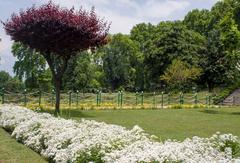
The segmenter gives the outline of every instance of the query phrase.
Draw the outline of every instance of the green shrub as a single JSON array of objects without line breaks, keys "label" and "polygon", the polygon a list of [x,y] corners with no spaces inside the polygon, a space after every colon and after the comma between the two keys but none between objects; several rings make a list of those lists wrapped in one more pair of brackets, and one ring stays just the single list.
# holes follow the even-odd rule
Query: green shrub
[{"label": "green shrub", "polygon": [[173,105],[168,108],[175,109],[183,109],[183,106],[179,104],[175,105]]},{"label": "green shrub", "polygon": [[218,104],[220,103],[228,96],[234,91],[238,88],[240,87],[240,82],[236,82],[236,83],[227,87],[218,94],[212,97],[213,103],[214,104]]},{"label": "green shrub", "polygon": [[100,148],[92,148],[89,152],[85,152],[81,154],[80,155],[77,159],[77,163],[86,163],[93,162],[100,163],[104,163],[104,161],[102,159],[104,155],[102,155],[104,154],[100,152]]}]

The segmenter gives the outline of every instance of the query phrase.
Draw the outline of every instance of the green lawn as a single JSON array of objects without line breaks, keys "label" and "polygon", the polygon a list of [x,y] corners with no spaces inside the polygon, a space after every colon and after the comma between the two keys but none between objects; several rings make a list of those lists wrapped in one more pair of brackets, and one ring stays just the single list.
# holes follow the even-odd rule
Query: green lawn
[{"label": "green lawn", "polygon": [[109,123],[117,124],[131,128],[136,124],[143,128],[147,132],[155,135],[164,140],[169,138],[174,139],[182,140],[188,137],[197,136],[206,137],[210,136],[218,131],[222,133],[231,133],[240,137],[240,108],[218,108],[216,109],[177,109],[145,110],[87,110],[89,111],[72,110],[70,113],[71,118],[76,119],[84,118],[91,119],[99,121],[103,121]]},{"label": "green lawn", "polygon": [[[147,133],[153,134],[159,137],[163,140],[168,139],[168,138],[182,140],[187,137],[197,136],[208,137],[218,131],[225,133],[231,133],[240,137],[240,108],[219,108],[217,109],[172,109],[150,110],[90,110],[86,111],[78,110],[71,110],[70,114],[70,118],[77,119],[77,120],[81,118],[97,120],[98,121],[103,121],[108,123],[117,124],[131,128],[136,124],[143,128]],[[28,148],[12,139],[9,134],[0,128],[0,161],[15,163],[25,163],[32,162],[36,163],[41,162],[47,162],[37,154]],[[63,112],[66,118],[66,110]]]},{"label": "green lawn", "polygon": [[38,154],[33,151],[22,144],[18,143],[15,139],[11,138],[11,136],[6,131],[1,128],[0,129],[0,162],[3,163],[44,163],[48,162],[46,161]]}]

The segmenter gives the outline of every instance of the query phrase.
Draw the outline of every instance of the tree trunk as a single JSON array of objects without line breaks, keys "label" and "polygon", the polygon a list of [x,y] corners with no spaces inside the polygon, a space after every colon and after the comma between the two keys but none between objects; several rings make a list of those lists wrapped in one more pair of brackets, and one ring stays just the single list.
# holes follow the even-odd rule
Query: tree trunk
[{"label": "tree trunk", "polygon": [[55,88],[56,94],[55,113],[55,115],[58,115],[60,112],[60,92],[61,88],[62,80],[63,75],[67,68],[67,64],[69,59],[71,58],[67,57],[69,58],[57,58],[60,60],[54,59],[54,56],[52,56],[52,58],[50,53],[46,53],[46,55],[44,55],[45,59],[47,60],[48,64],[53,76],[53,80]]},{"label": "tree trunk", "polygon": [[214,83],[210,81],[207,81],[208,87],[209,92],[212,92],[214,87]]},{"label": "tree trunk", "polygon": [[61,85],[62,81],[61,83],[62,79],[60,78],[55,78],[54,84],[55,86],[56,96],[55,111],[55,115],[61,114],[60,113],[60,95]]}]

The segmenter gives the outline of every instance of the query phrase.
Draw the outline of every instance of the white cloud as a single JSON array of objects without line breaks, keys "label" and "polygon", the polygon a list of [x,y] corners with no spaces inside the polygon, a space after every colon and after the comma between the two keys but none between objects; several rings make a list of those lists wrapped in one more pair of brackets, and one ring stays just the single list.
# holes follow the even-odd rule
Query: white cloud
[{"label": "white cloud", "polygon": [[[170,0],[162,2],[157,0],[148,0],[150,1],[146,1],[146,3],[144,6],[140,6],[139,8],[140,10],[139,12],[141,17],[152,18],[162,18],[167,17],[174,13],[176,11],[183,10],[189,6],[190,4],[189,2],[185,1],[174,0]],[[143,9],[146,8],[146,10]]]},{"label": "white cloud", "polygon": [[[174,12],[183,10],[189,7],[190,3],[185,0],[150,0],[146,1],[128,0],[114,0],[116,1],[108,0],[67,0],[69,1],[63,0],[54,0],[52,1],[62,6],[70,8],[70,7],[75,6],[75,9],[79,9],[82,6],[87,9],[89,9],[93,6],[95,6],[97,12],[100,16],[105,18],[109,21],[112,22],[110,30],[111,33],[118,33],[120,32],[125,33],[129,33],[131,28],[138,23],[144,22],[159,23],[155,20],[161,21],[159,20],[167,20]],[[39,0],[38,0],[39,5],[44,2]],[[48,0],[43,0],[46,2]]]},{"label": "white cloud", "polygon": [[3,30],[0,30],[0,36],[1,40],[0,45],[0,55],[1,53],[1,52],[6,50],[10,48],[11,46],[12,41],[11,41],[9,36],[7,36]]}]

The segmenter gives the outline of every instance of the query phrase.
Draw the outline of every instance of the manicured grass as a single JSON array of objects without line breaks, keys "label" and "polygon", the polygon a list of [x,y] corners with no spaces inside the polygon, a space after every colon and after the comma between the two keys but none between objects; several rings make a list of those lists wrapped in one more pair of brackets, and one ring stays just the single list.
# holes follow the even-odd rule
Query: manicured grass
[{"label": "manicured grass", "polygon": [[[88,110],[84,111],[78,110],[70,110],[70,118],[77,119],[83,118],[87,119],[91,119],[124,126],[128,128],[132,128],[136,124],[143,128],[147,132],[155,135],[164,140],[169,138],[172,139],[182,140],[188,137],[197,136],[206,137],[210,136],[218,131],[222,133],[231,133],[240,137],[240,108],[217,108],[213,109],[172,109],[150,110]],[[64,115],[65,117],[68,115]]]},{"label": "manicured grass", "polygon": [[[70,118],[78,120],[82,118],[95,120],[99,121],[103,121],[107,123],[116,124],[124,126],[128,128],[132,128],[136,124],[143,128],[146,132],[158,136],[161,140],[172,139],[182,140],[188,137],[197,136],[206,137],[210,136],[218,131],[222,133],[231,133],[240,137],[240,108],[216,108],[214,109],[171,109],[149,110],[76,110],[63,110],[63,117]],[[21,144],[16,142],[16,140],[12,139],[7,132],[0,128],[0,161],[14,163],[37,162],[47,162],[37,154],[25,146]],[[54,112],[52,110],[47,112]],[[70,114],[66,114],[70,111]]]},{"label": "manicured grass", "polygon": [[4,130],[1,127],[0,129],[0,162],[3,163],[44,163],[48,162],[44,160],[41,156],[30,149],[22,144],[19,143],[14,139],[10,137],[9,133],[8,133]]}]

